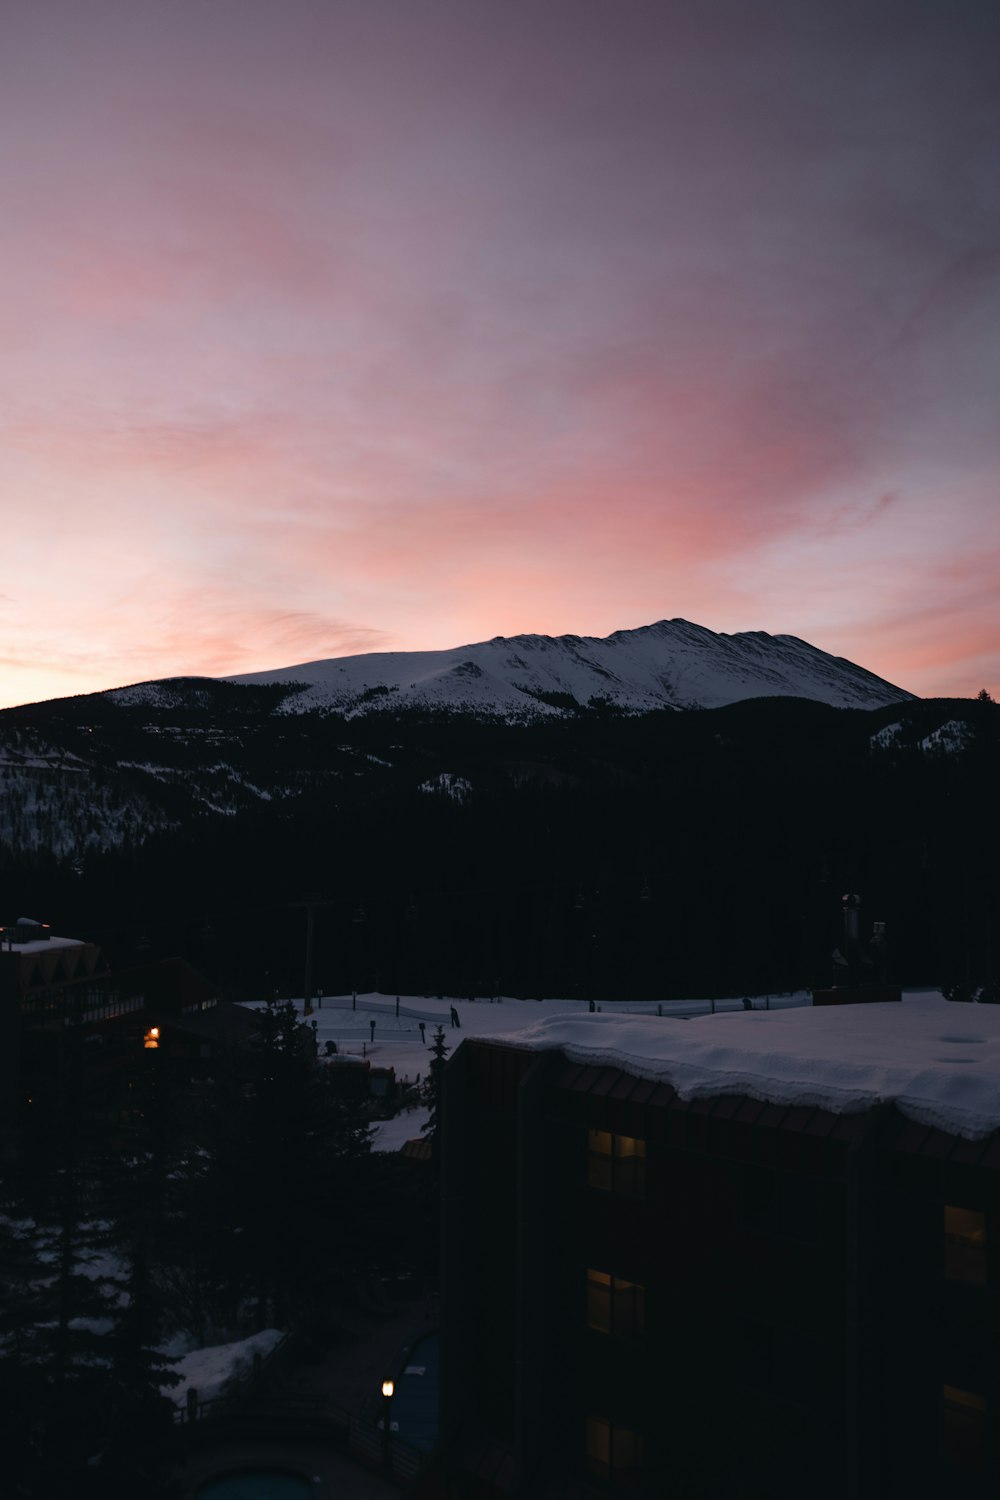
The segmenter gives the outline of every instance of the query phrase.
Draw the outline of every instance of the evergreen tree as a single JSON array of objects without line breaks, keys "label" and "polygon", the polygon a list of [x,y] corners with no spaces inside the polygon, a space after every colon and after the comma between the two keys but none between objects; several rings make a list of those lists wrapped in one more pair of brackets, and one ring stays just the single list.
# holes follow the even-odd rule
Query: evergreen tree
[{"label": "evergreen tree", "polygon": [[436,1029],[431,1050],[432,1056],[424,1091],[424,1100],[429,1108],[429,1117],[423,1128],[431,1146],[432,1160],[436,1173],[439,1169],[440,1153],[440,1136],[442,1120],[442,1103],[443,1081],[442,1072],[449,1049],[446,1042],[443,1028],[439,1025]]},{"label": "evergreen tree", "polygon": [[253,1321],[259,1329],[272,1324],[283,1327],[323,1293],[323,1286],[331,1271],[346,1274],[358,1256],[358,1243],[366,1238],[356,1204],[365,1191],[362,1164],[368,1157],[371,1133],[356,1104],[336,1097],[333,1072],[317,1065],[313,1033],[300,1024],[292,1004],[269,1003],[262,1012],[258,1073],[240,1114],[240,1126],[222,1144],[211,1175],[218,1182],[237,1273],[247,1281],[255,1307]]},{"label": "evergreen tree", "polygon": [[13,1496],[30,1496],[45,1443],[48,1392],[40,1346],[43,1321],[49,1311],[40,1287],[43,1246],[35,1221],[26,1207],[6,1185],[0,1204],[0,1410],[4,1415],[3,1429],[5,1436],[3,1457],[6,1482]]},{"label": "evergreen tree", "polygon": [[167,1393],[177,1380],[172,1361],[159,1350],[165,1334],[165,1305],[158,1272],[160,1264],[183,1252],[175,1203],[184,1160],[184,1141],[171,1061],[160,1049],[137,1049],[128,1085],[128,1106],[117,1123],[120,1135],[105,1164],[104,1185],[109,1211],[108,1241],[120,1258],[119,1296],[111,1342],[108,1439],[100,1467],[110,1494],[112,1483],[123,1493],[163,1494],[169,1490],[169,1465],[174,1434],[173,1406]]}]

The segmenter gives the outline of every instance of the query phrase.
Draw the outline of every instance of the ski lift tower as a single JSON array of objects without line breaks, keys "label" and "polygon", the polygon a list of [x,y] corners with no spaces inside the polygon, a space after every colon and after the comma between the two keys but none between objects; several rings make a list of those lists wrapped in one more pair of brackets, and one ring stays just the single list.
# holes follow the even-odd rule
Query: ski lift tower
[{"label": "ski lift tower", "polygon": [[812,990],[813,1005],[837,1005],[867,1003],[881,1003],[901,1001],[902,995],[900,987],[885,983],[885,921],[874,922],[871,940],[866,945],[861,936],[861,897],[849,892],[842,897],[844,930],[843,947],[833,951],[834,983],[828,988]]}]

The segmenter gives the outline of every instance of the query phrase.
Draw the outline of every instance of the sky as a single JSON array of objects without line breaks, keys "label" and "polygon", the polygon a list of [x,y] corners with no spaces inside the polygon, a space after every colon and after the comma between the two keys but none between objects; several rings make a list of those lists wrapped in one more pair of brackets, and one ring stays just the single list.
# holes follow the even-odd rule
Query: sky
[{"label": "sky", "polygon": [[681,616],[714,630],[792,633],[925,696],[1000,692],[1000,6],[987,0],[272,0],[4,0],[0,55],[0,704],[26,702],[170,675],[250,672],[354,652],[443,648],[520,631],[593,635]]}]

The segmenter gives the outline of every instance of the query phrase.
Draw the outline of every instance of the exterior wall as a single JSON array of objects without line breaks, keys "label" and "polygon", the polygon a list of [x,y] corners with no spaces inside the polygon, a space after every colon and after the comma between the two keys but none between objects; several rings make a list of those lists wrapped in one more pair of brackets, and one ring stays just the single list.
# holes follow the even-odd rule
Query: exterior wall
[{"label": "exterior wall", "polygon": [[[606,1069],[577,1067],[555,1053],[534,1054],[474,1041],[463,1044],[446,1068],[443,1380],[445,1446],[454,1463],[454,1495],[571,1493],[799,1500],[805,1479],[817,1500],[887,1500],[933,1479],[946,1489],[969,1479],[995,1483],[1000,1376],[993,1359],[1000,1318],[1000,1145],[966,1143],[907,1125],[892,1108],[845,1117],[724,1096],[685,1105],[669,1088]],[[620,1336],[588,1327],[587,1269],[645,1289],[642,1336]],[[644,1186],[640,1196],[588,1182],[589,1130],[645,1141]],[[982,1213],[989,1259],[983,1282],[944,1275],[944,1206]],[[623,1468],[598,1474],[587,1460],[588,1420],[643,1441],[641,1481]],[[945,1428],[957,1420],[964,1453]]]},{"label": "exterior wall", "polygon": [[517,1308],[518,1140],[514,1126],[518,1083],[533,1060],[530,1054],[500,1049],[474,1049],[461,1046],[446,1066],[442,1111],[442,1205],[443,1211],[442,1306],[442,1346],[449,1350],[448,1368],[442,1368],[442,1438],[445,1452],[453,1454],[484,1437],[513,1448],[515,1420],[515,1329]]},{"label": "exterior wall", "polygon": [[[850,1136],[831,1138],[828,1115],[808,1134],[814,1111],[802,1111],[791,1129],[780,1128],[789,1112],[734,1098],[684,1106],[669,1090],[641,1086],[649,1099],[616,1099],[596,1070],[586,1069],[557,1096],[565,1141],[562,1261],[564,1338],[578,1351],[576,1380],[562,1435],[564,1462],[580,1465],[586,1416],[601,1415],[643,1435],[643,1468],[650,1495],[674,1484],[687,1496],[732,1495],[740,1484],[775,1497],[800,1493],[803,1465],[817,1451],[825,1454],[823,1472],[810,1477],[812,1494],[840,1498],[848,1493],[847,1354],[844,1331],[855,1271],[849,1227]],[[587,1186],[581,1159],[586,1130],[594,1128],[645,1139],[645,1194],[633,1199]],[[627,1342],[585,1327],[583,1282],[588,1265],[645,1287],[645,1335]]]},{"label": "exterior wall", "polygon": [[[0,1133],[15,1132],[21,1117],[23,1096],[35,1086],[37,1075],[52,1071],[47,1055],[58,1047],[66,1016],[82,1003],[90,985],[97,982],[101,963],[100,951],[95,945],[83,943],[69,945],[55,944],[48,950],[39,942],[27,952],[15,948],[0,949]],[[43,1051],[47,1060],[41,1069],[36,1068],[36,1057]]]},{"label": "exterior wall", "polygon": [[[943,1492],[986,1485],[995,1494],[1000,1478],[1000,1372],[995,1355],[1000,1343],[1000,1140],[970,1143],[900,1122],[881,1160],[879,1241],[883,1248],[884,1331],[880,1385],[883,1398],[883,1444],[887,1495],[896,1487],[918,1492],[932,1482]],[[943,1219],[948,1206],[982,1214],[984,1241],[979,1265],[949,1265]],[[944,1388],[976,1398],[986,1409],[958,1421],[967,1433],[951,1431]]]},{"label": "exterior wall", "polygon": [[7,1136],[13,1129],[19,1112],[18,1089],[20,1074],[20,1035],[21,1031],[20,998],[16,964],[4,960],[13,956],[0,953],[0,1153],[8,1149]]}]

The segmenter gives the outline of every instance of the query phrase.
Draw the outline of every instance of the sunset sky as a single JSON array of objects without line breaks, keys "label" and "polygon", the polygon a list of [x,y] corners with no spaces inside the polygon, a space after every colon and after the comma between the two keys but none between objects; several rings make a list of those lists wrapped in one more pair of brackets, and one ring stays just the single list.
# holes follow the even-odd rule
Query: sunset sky
[{"label": "sunset sky", "polygon": [[166,675],[239,673],[359,651],[442,647],[517,632],[598,634],[680,615],[715,630],[793,633],[923,695],[1000,693],[1000,11],[993,0],[106,0],[5,0],[0,28],[0,517],[0,704],[23,702]]}]

